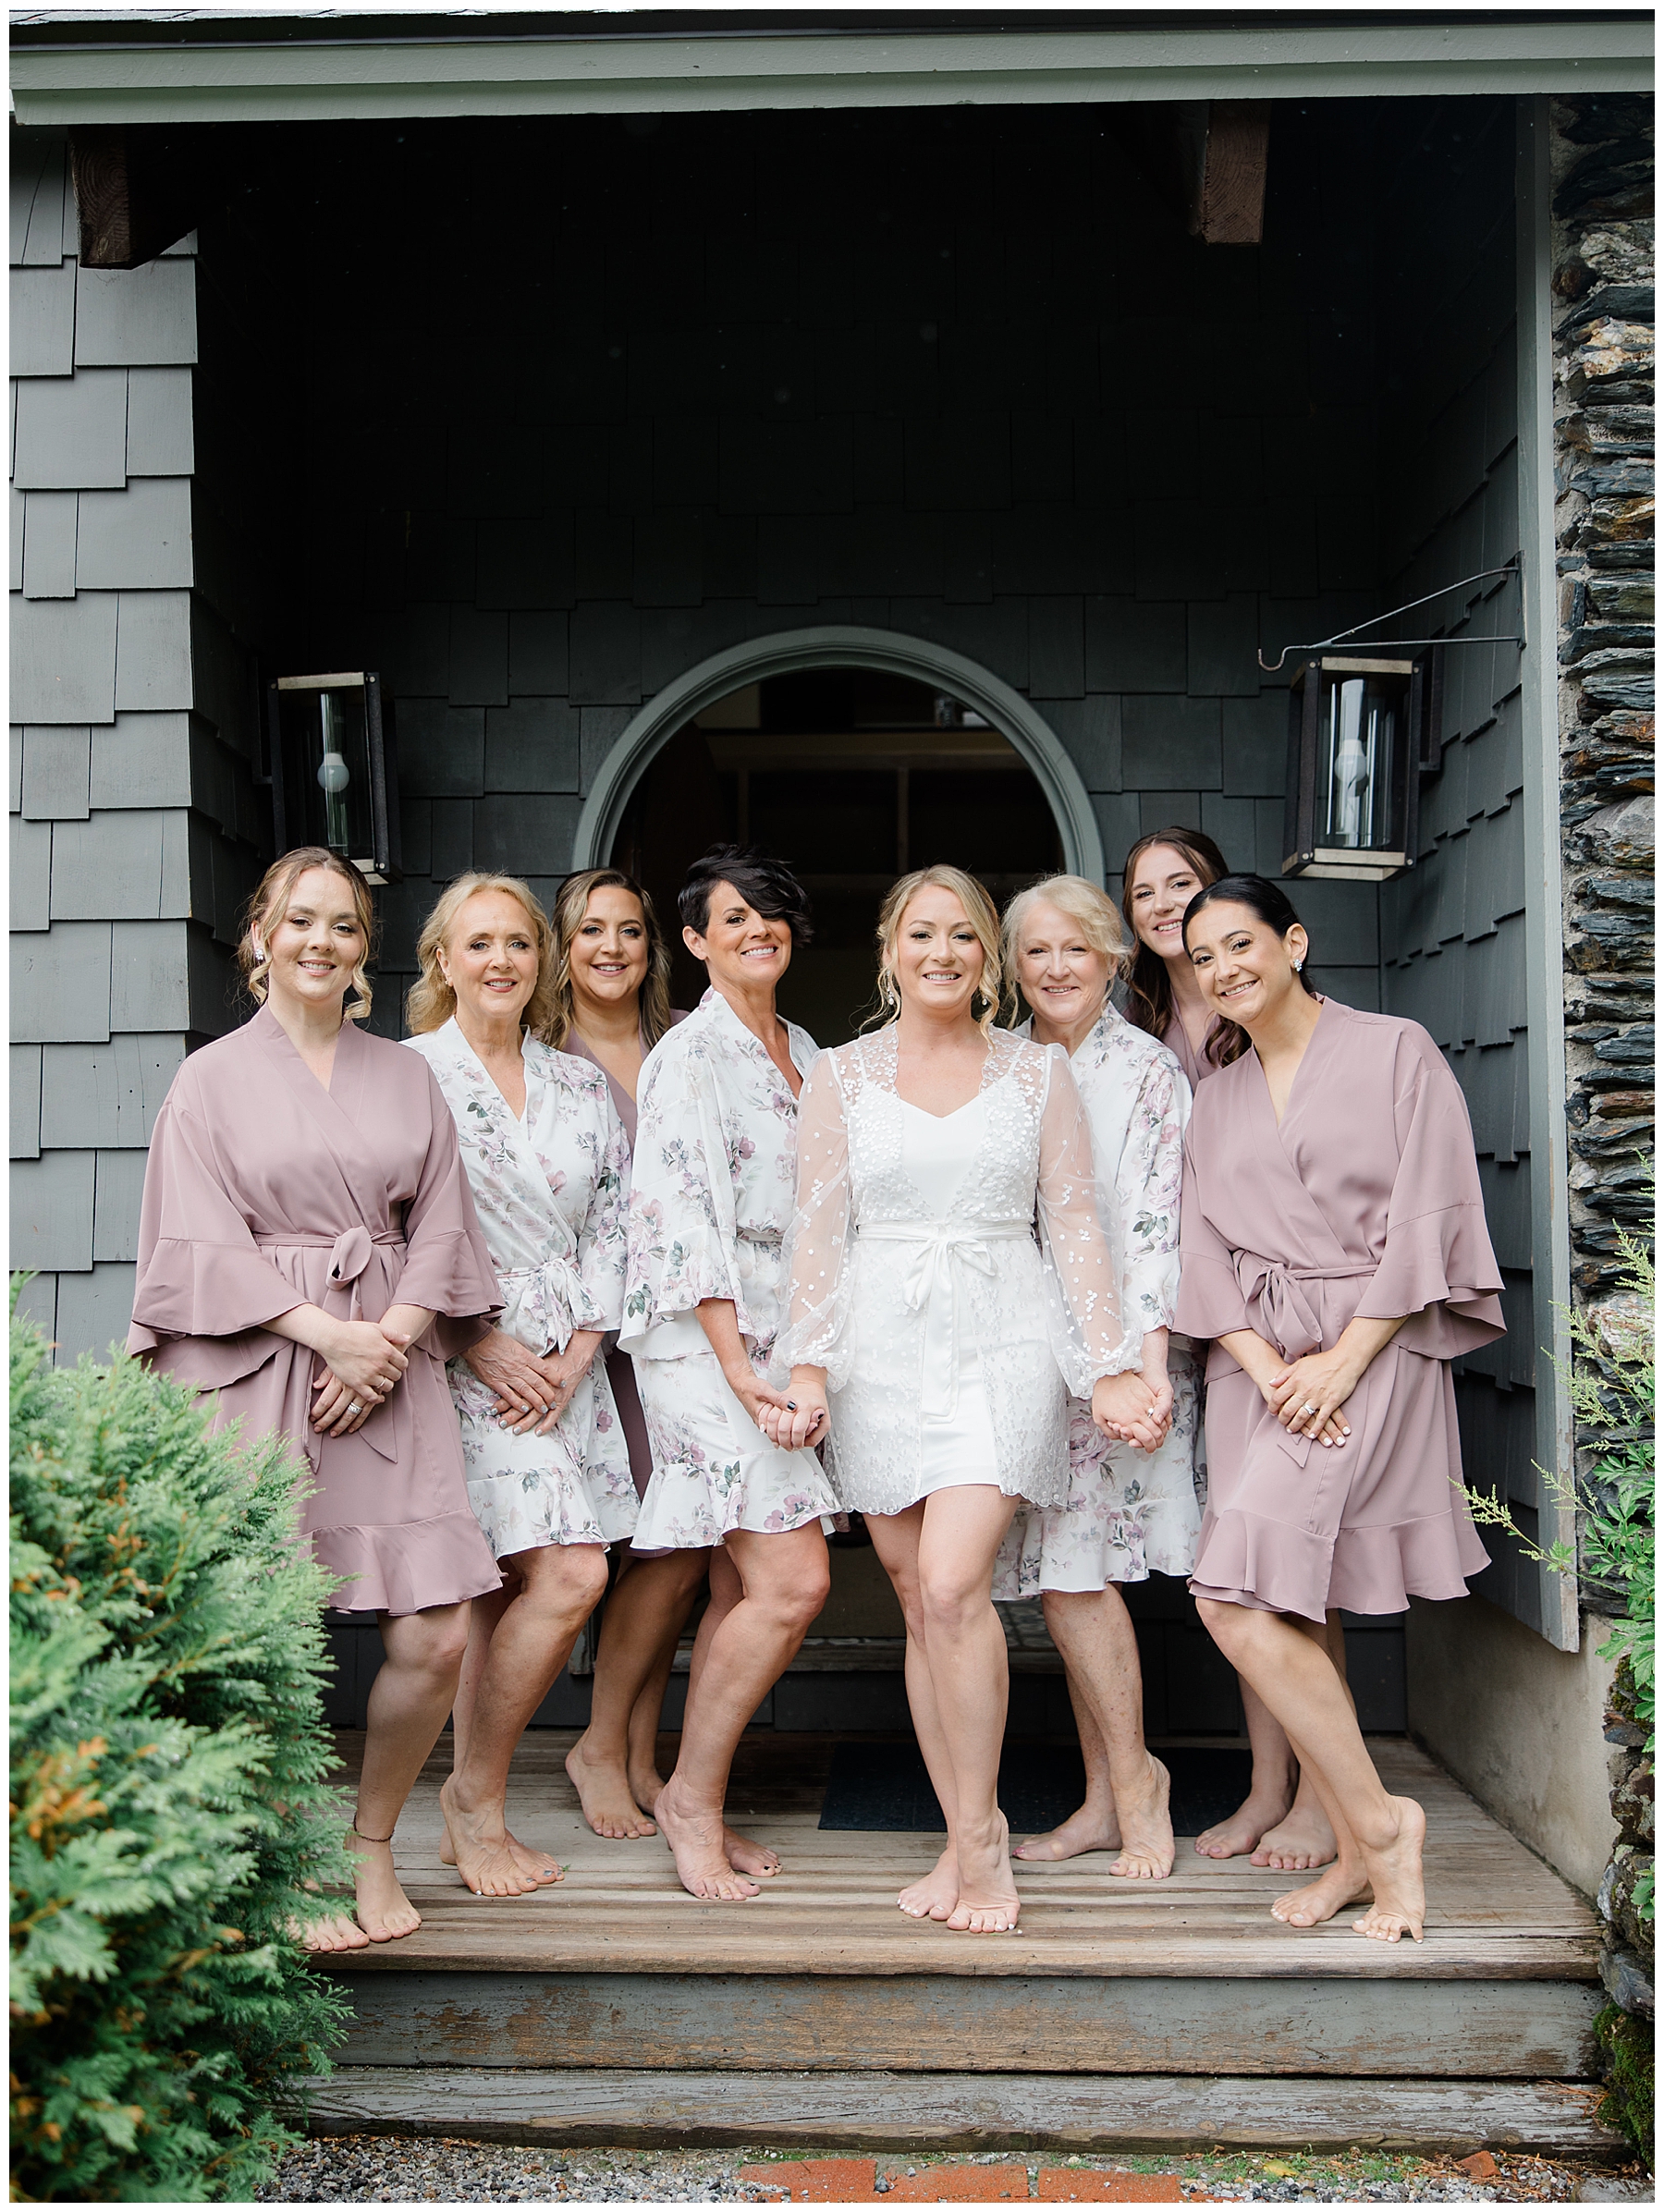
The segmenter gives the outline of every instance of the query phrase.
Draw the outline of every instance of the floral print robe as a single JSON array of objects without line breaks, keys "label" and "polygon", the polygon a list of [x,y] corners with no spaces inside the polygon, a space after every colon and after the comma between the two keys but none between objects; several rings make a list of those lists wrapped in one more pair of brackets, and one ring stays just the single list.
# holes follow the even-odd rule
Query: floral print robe
[{"label": "floral print robe", "polygon": [[[789,1297],[784,1245],[795,1205],[798,1100],[762,1045],[716,990],[707,990],[696,1011],[660,1040],[642,1070],[629,1216],[629,1255],[621,1345],[632,1355],[654,1459],[633,1548],[649,1551],[711,1546],[735,1529],[781,1534],[841,1509],[815,1450],[785,1451],[766,1440],[729,1388],[696,1314],[704,1300],[730,1300],[752,1365],[764,1376]],[[806,1074],[819,1050],[804,1031],[787,1023],[792,1063]]]},{"label": "floral print robe", "polygon": [[[1070,1407],[1068,1497],[1060,1509],[1020,1510],[999,1553],[994,1589],[997,1599],[1030,1598],[1046,1590],[1096,1591],[1110,1582],[1143,1581],[1152,1571],[1186,1575],[1193,1562],[1201,1520],[1203,1482],[1196,1466],[1201,1376],[1187,1346],[1168,1347],[1174,1404],[1169,1433],[1154,1454],[1106,1438],[1092,1421],[1089,1405],[1077,1398]],[[1122,1310],[1140,1316],[1143,1333],[1173,1326],[1179,1290],[1180,1196],[1191,1089],[1173,1053],[1107,1005],[1070,1063],[1091,1123],[1100,1178],[1114,1181],[1121,1239]]]},{"label": "floral print robe", "polygon": [[[528,1038],[522,1047],[527,1093],[524,1118],[516,1116],[453,1018],[436,1031],[406,1041],[431,1067],[456,1122],[461,1158],[505,1302],[499,1327],[542,1357],[561,1352],[576,1329],[612,1330],[618,1326],[623,1296],[630,1150],[599,1069]],[[606,1544],[631,1534],[638,1509],[627,1447],[603,1360],[596,1358],[551,1434],[512,1433],[495,1412],[496,1395],[462,1360],[452,1361],[447,1375],[461,1429],[470,1503],[497,1558],[558,1544]]]}]

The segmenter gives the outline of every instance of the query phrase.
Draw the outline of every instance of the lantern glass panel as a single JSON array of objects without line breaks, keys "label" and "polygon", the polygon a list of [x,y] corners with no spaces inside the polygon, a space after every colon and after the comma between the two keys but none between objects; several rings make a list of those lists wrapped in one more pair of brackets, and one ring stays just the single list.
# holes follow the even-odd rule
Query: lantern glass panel
[{"label": "lantern glass panel", "polygon": [[291,688],[279,681],[279,701],[285,756],[299,768],[288,788],[304,819],[304,836],[295,835],[300,824],[291,825],[291,843],[316,843],[360,863],[373,858],[374,850],[371,764],[364,690],[361,685]]},{"label": "lantern glass panel", "polygon": [[1319,737],[1316,845],[1329,849],[1401,850],[1403,842],[1401,752],[1405,734],[1406,689],[1402,679],[1376,674],[1326,673]]}]

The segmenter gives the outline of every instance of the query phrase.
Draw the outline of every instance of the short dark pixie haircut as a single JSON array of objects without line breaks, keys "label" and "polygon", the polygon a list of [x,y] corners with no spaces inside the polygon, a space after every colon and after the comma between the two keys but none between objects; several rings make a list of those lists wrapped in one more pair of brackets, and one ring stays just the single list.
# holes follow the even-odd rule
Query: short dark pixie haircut
[{"label": "short dark pixie haircut", "polygon": [[712,895],[717,884],[731,884],[753,910],[766,918],[787,920],[795,949],[807,945],[813,936],[812,906],[807,893],[786,862],[763,853],[759,848],[725,844],[712,847],[693,864],[679,895],[679,909],[684,925],[703,936],[708,930]]}]

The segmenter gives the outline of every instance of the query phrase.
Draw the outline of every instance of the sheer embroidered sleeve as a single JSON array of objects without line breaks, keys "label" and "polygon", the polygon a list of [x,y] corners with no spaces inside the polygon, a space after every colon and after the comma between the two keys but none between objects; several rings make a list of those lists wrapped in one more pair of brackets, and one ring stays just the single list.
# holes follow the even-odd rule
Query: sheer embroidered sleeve
[{"label": "sheer embroidered sleeve", "polygon": [[1082,1099],[1060,1047],[1053,1046],[1041,1122],[1037,1207],[1042,1248],[1046,1259],[1050,1327],[1055,1353],[1070,1390],[1078,1397],[1089,1399],[1095,1380],[1138,1366],[1142,1356],[1143,1323],[1123,1315],[1119,1279],[1120,1234],[1113,1184],[1096,1173],[1089,1123]]},{"label": "sheer embroidered sleeve", "polygon": [[783,1384],[794,1364],[825,1367],[831,1387],[839,1387],[847,1378],[849,1361],[849,1240],[852,1231],[846,1101],[837,1053],[821,1054],[803,1085],[799,1104],[797,1202],[789,1238],[789,1303],[788,1324],[777,1341],[772,1373]]}]

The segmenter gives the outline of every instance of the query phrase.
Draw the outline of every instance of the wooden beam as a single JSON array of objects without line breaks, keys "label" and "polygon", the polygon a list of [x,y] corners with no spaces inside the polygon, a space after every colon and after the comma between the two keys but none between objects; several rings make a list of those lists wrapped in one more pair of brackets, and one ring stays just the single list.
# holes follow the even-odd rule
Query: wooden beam
[{"label": "wooden beam", "polygon": [[1269,135],[1270,102],[1227,99],[1209,103],[1197,159],[1194,121],[1187,115],[1179,123],[1193,184],[1189,229],[1209,245],[1257,245],[1261,242]]},{"label": "wooden beam", "polygon": [[96,125],[73,130],[69,142],[73,181],[79,214],[80,264],[90,269],[131,270],[153,259],[190,232],[196,223],[194,185],[168,135],[150,128]]}]

